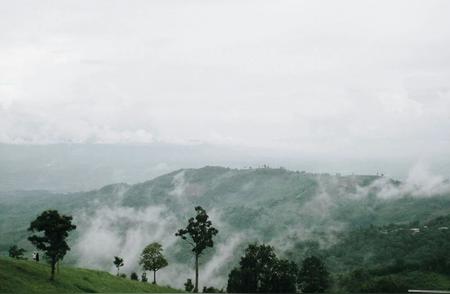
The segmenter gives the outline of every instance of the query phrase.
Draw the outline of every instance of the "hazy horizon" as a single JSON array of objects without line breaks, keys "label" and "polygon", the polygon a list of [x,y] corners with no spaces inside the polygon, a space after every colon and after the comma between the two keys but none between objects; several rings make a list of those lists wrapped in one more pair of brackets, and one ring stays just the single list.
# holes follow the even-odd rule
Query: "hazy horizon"
[{"label": "hazy horizon", "polygon": [[[97,145],[114,146],[171,146],[168,151],[158,150],[161,161],[149,154],[143,156],[150,159],[134,171],[126,168],[126,157],[134,157],[123,151],[120,159],[111,158],[116,173],[99,182],[122,180],[136,181],[178,168],[211,165],[241,167],[258,164],[329,173],[382,173],[403,180],[416,164],[428,165],[432,171],[445,177],[450,177],[450,53],[450,20],[447,16],[450,6],[449,1],[339,1],[314,2],[298,1],[229,1],[100,1],[90,2],[46,2],[16,1],[5,4],[0,15],[0,142],[11,150],[20,146],[48,146],[49,153],[54,143],[89,147]],[[16,155],[1,148],[0,159],[8,179],[29,174],[23,167],[25,158],[38,163],[34,168],[38,176],[48,173],[45,166],[53,162],[45,155],[42,159]],[[93,174],[103,160],[100,154],[85,156],[74,170],[88,169],[87,174]],[[172,149],[187,151],[175,162]],[[68,165],[63,170],[69,174],[74,171]]]},{"label": "hazy horizon", "polygon": [[277,152],[265,150],[237,148],[200,144],[194,145],[182,145],[155,143],[138,145],[122,144],[62,144],[40,145],[22,145],[0,144],[0,178],[0,191],[13,190],[49,190],[57,192],[74,192],[98,189],[106,185],[122,182],[132,184],[143,182],[179,169],[196,168],[207,166],[218,166],[242,169],[250,167],[255,168],[267,165],[273,168],[281,167],[295,171],[349,175],[370,175],[383,174],[387,177],[403,181],[407,180],[418,167],[425,178],[440,177],[444,179],[450,178],[448,159],[443,158],[439,161],[411,160],[404,158],[377,159],[344,157],[340,158],[320,157],[311,157],[299,155],[280,156]]}]

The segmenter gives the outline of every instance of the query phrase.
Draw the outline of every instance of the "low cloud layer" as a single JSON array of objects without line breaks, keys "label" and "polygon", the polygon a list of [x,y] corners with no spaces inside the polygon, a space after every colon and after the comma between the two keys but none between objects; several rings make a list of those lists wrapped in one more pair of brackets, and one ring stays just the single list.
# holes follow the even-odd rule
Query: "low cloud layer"
[{"label": "low cloud layer", "polygon": [[76,218],[82,221],[78,224],[82,229],[82,233],[78,240],[74,250],[79,257],[79,265],[88,267],[104,269],[106,264],[111,272],[114,268],[111,257],[116,255],[125,258],[124,270],[128,272],[135,270],[138,263],[138,256],[142,251],[145,246],[152,242],[159,242],[165,247],[170,247],[175,241],[175,237],[173,233],[175,230],[175,218],[167,213],[165,208],[157,206],[151,206],[141,210],[128,207],[113,205],[115,206],[104,206],[97,209],[93,215],[82,214]]},{"label": "low cloud layer", "polygon": [[357,194],[364,198],[371,192],[375,192],[377,197],[385,199],[394,199],[406,196],[415,197],[429,197],[439,195],[443,195],[450,192],[450,179],[445,177],[431,172],[429,166],[423,162],[419,162],[410,170],[405,181],[401,182],[394,182],[390,179],[386,177],[383,177],[377,180],[368,187],[359,188]]},{"label": "low cloud layer", "polygon": [[[450,193],[450,182],[443,177],[432,174],[423,163],[416,165],[410,172],[406,182],[396,182],[388,178],[380,176],[368,185],[360,185],[357,177],[333,175],[317,175],[313,177],[317,183],[317,188],[313,194],[295,196],[300,202],[289,202],[294,208],[285,208],[281,202],[270,208],[261,206],[264,200],[256,198],[244,203],[235,203],[234,209],[246,204],[246,210],[238,210],[239,215],[227,215],[226,207],[233,203],[213,205],[208,211],[213,223],[219,230],[214,249],[208,251],[201,261],[200,269],[201,275],[200,286],[226,287],[227,274],[233,266],[236,266],[246,244],[256,241],[270,243],[281,255],[295,246],[296,242],[314,240],[322,247],[328,247],[336,242],[338,234],[350,226],[344,219],[335,219],[337,211],[352,203],[366,203],[358,201],[373,195],[381,201],[395,200],[404,197],[429,197]],[[163,180],[169,186],[159,185],[158,191],[170,199],[171,207],[160,204],[153,204],[151,186],[147,186],[147,190],[140,188],[133,197],[147,196],[151,202],[134,207],[125,205],[128,186],[113,190],[108,203],[96,201],[83,211],[75,215],[79,233],[71,254],[76,258],[78,266],[107,270],[115,274],[112,257],[116,255],[123,257],[125,261],[122,271],[129,274],[134,271],[141,273],[138,263],[139,255],[144,247],[151,242],[160,242],[163,246],[170,265],[161,270],[158,276],[161,284],[168,284],[181,288],[186,279],[194,277],[193,268],[194,263],[189,247],[183,247],[183,243],[173,235],[185,222],[187,217],[193,213],[193,204],[206,195],[207,190],[233,175],[233,170],[222,170],[218,175],[204,182],[196,176],[196,180],[191,181],[186,171],[173,172],[168,179]],[[233,194],[220,194],[221,197],[243,197],[250,190],[257,188],[254,181],[258,178],[250,177],[248,182],[243,182],[232,188]],[[265,216],[252,225],[244,220],[252,213],[254,209]],[[277,216],[275,230],[269,231],[277,214],[283,212],[289,214],[292,220]],[[269,203],[276,203],[285,196],[276,194],[275,198],[268,198]],[[274,176],[273,180],[284,177],[275,170],[266,170]],[[234,217],[244,218],[236,228]],[[300,175],[291,172],[291,177]],[[295,209],[295,214],[288,210]],[[303,203],[302,197],[307,197]]]},{"label": "low cloud layer", "polygon": [[[142,273],[143,269],[139,265],[140,254],[145,246],[153,242],[161,243],[170,265],[158,272],[158,278],[159,284],[182,288],[187,278],[194,278],[194,262],[189,248],[183,248],[174,234],[181,224],[175,213],[162,206],[149,206],[140,209],[124,206],[117,203],[111,205],[101,205],[93,212],[82,212],[75,217],[78,222],[78,229],[80,233],[73,248],[72,253],[77,266],[105,270],[115,274],[117,270],[112,263],[113,256],[119,256],[124,258],[124,265],[120,271],[129,274],[133,272]],[[231,262],[235,260],[236,248],[246,239],[239,233],[234,233],[221,243],[216,244],[214,253],[211,257],[201,260],[201,287],[213,285],[219,287],[226,285],[224,270],[229,268]],[[218,214],[213,210],[210,214],[214,224],[222,229],[226,227],[218,218]],[[187,261],[183,263],[176,258],[180,250]]]},{"label": "low cloud layer", "polygon": [[271,149],[286,155],[299,154],[363,158],[428,157],[447,155],[450,148],[450,92],[448,82],[450,75],[450,26],[448,1],[408,1],[345,2],[253,1],[135,1],[131,4],[123,2],[97,1],[95,5],[80,2],[8,3],[0,13],[0,142],[17,144],[74,143],[145,143],[164,142],[188,144],[201,142],[216,145]]}]

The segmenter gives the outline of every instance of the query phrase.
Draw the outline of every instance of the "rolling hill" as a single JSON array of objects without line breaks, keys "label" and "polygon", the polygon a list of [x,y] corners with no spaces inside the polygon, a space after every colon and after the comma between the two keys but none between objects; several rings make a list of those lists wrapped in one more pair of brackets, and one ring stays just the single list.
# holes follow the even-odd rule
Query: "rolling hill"
[{"label": "rolling hill", "polygon": [[286,170],[282,168],[233,169],[210,166],[198,169],[182,169],[139,184],[129,185],[124,183],[109,185],[97,190],[74,193],[52,193],[44,191],[17,191],[0,193],[0,252],[4,253],[13,243],[32,251],[27,239],[26,229],[30,221],[43,210],[53,208],[72,215],[78,227],[70,241],[72,249],[65,259],[66,263],[84,267],[112,271],[112,257],[117,254],[125,258],[124,272],[138,271],[138,256],[144,246],[151,241],[162,242],[170,265],[160,273],[160,280],[180,288],[187,278],[192,278],[192,258],[188,247],[174,236],[175,231],[182,226],[193,213],[194,206],[200,205],[207,210],[219,232],[214,249],[207,252],[201,261],[201,286],[225,287],[226,275],[239,258],[244,247],[250,242],[256,241],[270,243],[283,255],[293,250],[298,242],[313,240],[322,248],[327,248],[336,243],[340,234],[347,231],[376,225],[380,226],[392,223],[402,225],[415,221],[425,222],[450,213],[450,186],[447,180],[435,181],[430,184],[402,182],[375,175],[343,175],[318,174]]},{"label": "rolling hill", "polygon": [[58,273],[53,282],[49,281],[49,266],[43,263],[36,263],[31,261],[21,260],[16,260],[8,258],[0,258],[0,293],[94,293],[98,292],[121,293],[142,292],[157,293],[174,293],[182,291],[167,287],[162,287],[138,281],[133,281],[128,279],[115,276],[105,272],[78,268],[66,267],[61,267],[59,275]]}]

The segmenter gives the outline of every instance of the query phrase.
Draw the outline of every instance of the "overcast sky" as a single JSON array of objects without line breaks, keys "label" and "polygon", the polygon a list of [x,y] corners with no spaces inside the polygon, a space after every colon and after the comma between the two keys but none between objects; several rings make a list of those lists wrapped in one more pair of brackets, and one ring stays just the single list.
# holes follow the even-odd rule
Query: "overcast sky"
[{"label": "overcast sky", "polygon": [[404,157],[417,158],[447,156],[450,150],[450,1],[264,1],[218,1],[214,0],[196,1],[4,1],[0,10],[0,143],[146,143],[159,142],[181,144],[204,143],[213,145],[268,149],[281,154],[305,154],[375,158]]}]

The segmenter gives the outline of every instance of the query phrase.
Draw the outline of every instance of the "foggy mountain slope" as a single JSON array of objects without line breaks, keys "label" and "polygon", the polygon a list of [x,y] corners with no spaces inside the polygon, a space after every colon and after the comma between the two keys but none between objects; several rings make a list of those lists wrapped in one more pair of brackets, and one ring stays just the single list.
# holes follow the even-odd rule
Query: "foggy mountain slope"
[{"label": "foggy mountain slope", "polygon": [[[263,218],[270,214],[277,215],[276,219],[284,218],[287,223],[297,221],[300,217],[302,224],[318,225],[320,221],[339,220],[351,225],[362,226],[370,224],[378,224],[392,222],[406,222],[415,217],[422,217],[440,207],[446,212],[447,207],[434,198],[432,202],[424,197],[436,197],[440,199],[441,194],[429,195],[413,195],[410,191],[403,189],[404,185],[400,182],[378,176],[346,176],[297,172],[280,169],[265,168],[240,170],[217,167],[206,167],[199,169],[186,169],[177,171],[144,183],[133,185],[125,192],[121,201],[122,205],[138,208],[150,205],[164,205],[175,211],[189,213],[194,205],[200,205],[209,210],[219,208],[226,219],[237,226],[239,222],[233,217],[245,217],[244,212],[258,212],[258,217]],[[403,210],[415,213],[402,215]],[[416,210],[419,203],[421,212]]]},{"label": "foggy mountain slope", "polygon": [[[447,181],[399,182],[379,176],[345,176],[288,171],[280,168],[236,169],[210,166],[198,169],[181,169],[146,182],[132,185],[122,184],[112,184],[95,191],[63,194],[55,194],[39,191],[1,193],[0,198],[0,218],[1,251],[5,252],[10,245],[15,243],[32,250],[26,239],[26,229],[30,221],[44,209],[55,208],[65,213],[72,214],[78,227],[71,239],[72,249],[65,261],[85,267],[113,270],[111,260],[114,255],[123,256],[126,262],[124,270],[129,272],[137,270],[138,256],[143,247],[149,242],[156,241],[163,243],[170,265],[160,273],[161,280],[179,286],[192,275],[191,269],[192,263],[189,248],[174,236],[175,231],[185,225],[187,218],[193,215],[193,207],[200,204],[207,210],[219,232],[214,249],[209,251],[202,260],[202,281],[208,281],[212,285],[223,286],[228,272],[237,261],[244,246],[250,242],[256,241],[272,243],[281,253],[292,249],[296,241],[315,239],[324,247],[334,244],[338,233],[352,228],[367,227],[372,224],[406,223],[417,220],[428,220],[436,216],[450,213],[450,191]],[[179,276],[182,271],[186,276]]]}]

